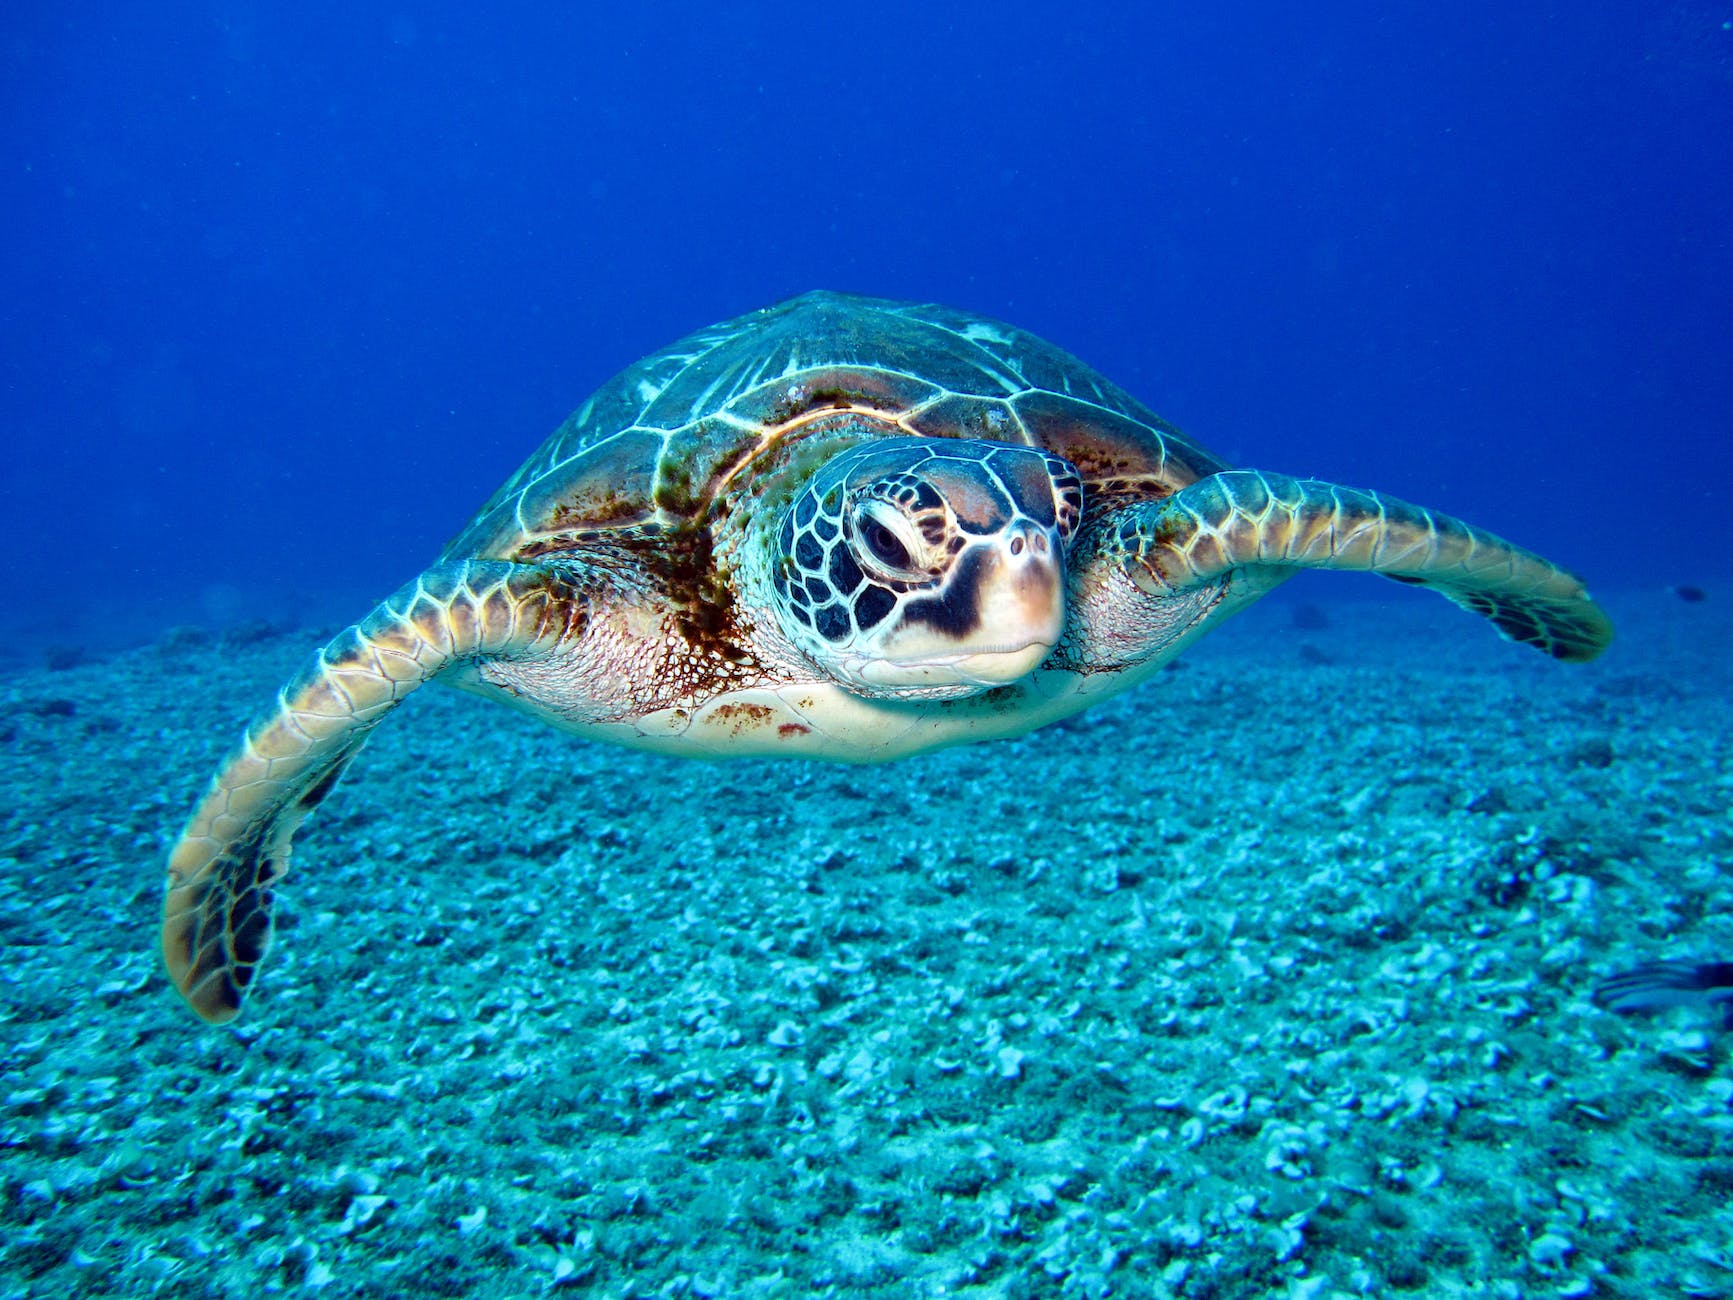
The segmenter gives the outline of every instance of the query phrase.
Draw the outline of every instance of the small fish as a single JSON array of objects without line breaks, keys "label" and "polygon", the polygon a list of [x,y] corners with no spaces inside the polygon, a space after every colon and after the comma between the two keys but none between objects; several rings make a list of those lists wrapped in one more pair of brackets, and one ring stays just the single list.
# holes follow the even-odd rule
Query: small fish
[{"label": "small fish", "polygon": [[1692,1006],[1709,1010],[1720,1009],[1724,1027],[1733,1028],[1733,962],[1694,962],[1682,960],[1663,960],[1646,963],[1618,973],[1601,982],[1594,990],[1593,999],[1601,1007],[1619,1014],[1647,1013],[1676,1006]]},{"label": "small fish", "polygon": [[1687,603],[1701,603],[1707,599],[1708,594],[1703,588],[1688,584],[1681,584],[1668,588],[1677,598]]}]

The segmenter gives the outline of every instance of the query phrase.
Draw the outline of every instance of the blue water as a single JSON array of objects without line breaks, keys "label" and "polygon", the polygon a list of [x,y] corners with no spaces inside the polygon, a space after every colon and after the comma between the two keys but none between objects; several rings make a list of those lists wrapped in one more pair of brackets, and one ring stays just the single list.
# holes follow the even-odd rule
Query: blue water
[{"label": "blue water", "polygon": [[424,564],[518,461],[606,375],[694,327],[815,287],[947,302],[1022,325],[1071,349],[1230,460],[1390,490],[1471,517],[1586,573],[1596,587],[1727,583],[1733,531],[1721,502],[1733,458],[1733,6],[1685,3],[1447,7],[1423,14],[1383,5],[553,5],[488,16],[476,5],[12,4],[0,24],[0,205],[8,232],[0,258],[0,495],[14,619],[62,640],[144,637],[171,623],[348,618]]},{"label": "blue water", "polygon": [[[1726,1042],[1684,1022],[1620,1021],[1589,1003],[1595,979],[1656,957],[1728,961],[1728,617],[1733,590],[1733,1],[1574,6],[857,4],[453,5],[10,2],[0,23],[0,526],[9,588],[0,606],[0,1026],[0,1296],[123,1295],[628,1295],[1078,1294],[1315,1295],[1480,1285],[1491,1295],[1720,1294],[1733,1240]],[[866,770],[682,765],[571,742],[454,693],[419,693],[310,820],[282,899],[283,943],[239,1031],[196,1026],[165,983],[155,947],[164,856],[221,751],[317,638],[236,625],[347,622],[423,566],[542,438],[612,372],[692,329],[816,287],[941,302],[1018,324],[1073,351],[1232,462],[1379,488],[1467,517],[1584,573],[1619,619],[1621,642],[1586,669],[1509,648],[1437,599],[1410,620],[1345,602],[1398,589],[1331,574],[1212,637],[1209,657],[1036,738]]]}]

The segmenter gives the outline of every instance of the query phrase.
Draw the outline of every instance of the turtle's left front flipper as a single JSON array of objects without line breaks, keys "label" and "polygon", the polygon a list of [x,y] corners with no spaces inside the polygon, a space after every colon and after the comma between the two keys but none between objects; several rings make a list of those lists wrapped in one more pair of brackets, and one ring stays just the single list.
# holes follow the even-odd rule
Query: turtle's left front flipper
[{"label": "turtle's left front flipper", "polygon": [[1313,568],[1366,571],[1430,588],[1494,623],[1505,636],[1563,660],[1581,662],[1596,658],[1612,640],[1612,624],[1575,576],[1532,553],[1452,517],[1381,494],[1251,470],[1212,474],[1162,500],[1118,510],[1106,547],[1139,588],[1156,596],[1191,590],[1221,581],[1236,570]]},{"label": "turtle's left front flipper", "polygon": [[271,938],[273,890],[287,869],[292,835],[310,811],[330,792],[343,768],[378,723],[413,691],[447,669],[480,657],[533,656],[580,633],[585,602],[558,574],[540,567],[494,560],[440,564],[400,590],[318,652],[253,725],[224,763],[171,854],[160,946],[169,975],[190,1006],[207,1021],[224,1023],[238,1014]]}]

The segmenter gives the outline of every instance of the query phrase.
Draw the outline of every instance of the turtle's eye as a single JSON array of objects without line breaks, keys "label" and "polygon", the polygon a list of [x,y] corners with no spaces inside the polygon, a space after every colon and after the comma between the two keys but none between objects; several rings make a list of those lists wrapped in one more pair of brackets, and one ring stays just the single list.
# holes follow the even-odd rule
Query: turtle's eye
[{"label": "turtle's eye", "polygon": [[872,502],[861,508],[856,518],[856,532],[867,560],[891,574],[910,574],[919,570],[913,554],[911,528],[898,511],[882,502]]},{"label": "turtle's eye", "polygon": [[904,546],[890,530],[877,520],[868,518],[863,524],[862,537],[866,546],[877,559],[892,568],[908,568],[912,559]]}]

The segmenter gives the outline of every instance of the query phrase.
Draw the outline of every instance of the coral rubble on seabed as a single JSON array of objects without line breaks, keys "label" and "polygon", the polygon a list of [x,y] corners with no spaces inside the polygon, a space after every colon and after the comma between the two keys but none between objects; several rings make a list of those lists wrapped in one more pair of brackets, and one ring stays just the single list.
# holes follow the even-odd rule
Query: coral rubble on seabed
[{"label": "coral rubble on seabed", "polygon": [[1438,602],[1339,607],[1291,623],[1275,600],[1234,623],[1145,690],[1022,741],[954,750],[883,768],[675,763],[578,742],[456,692],[426,692],[387,725],[302,833],[274,955],[236,1028],[203,1028],[173,998],[153,954],[163,853],[221,752],[314,636],[243,643],[181,635],[154,649],[0,678],[0,927],[7,953],[0,991],[1,1295],[340,1296],[978,1296],[1733,1295],[1733,1067],[1716,1026],[1688,1015],[1624,1021],[1590,1004],[1595,978],[1648,957],[1733,955],[1721,888],[1732,861],[1733,739],[1725,614],[1656,597],[1615,604],[1622,640],[1602,663],[1572,671],[1499,643]]}]

